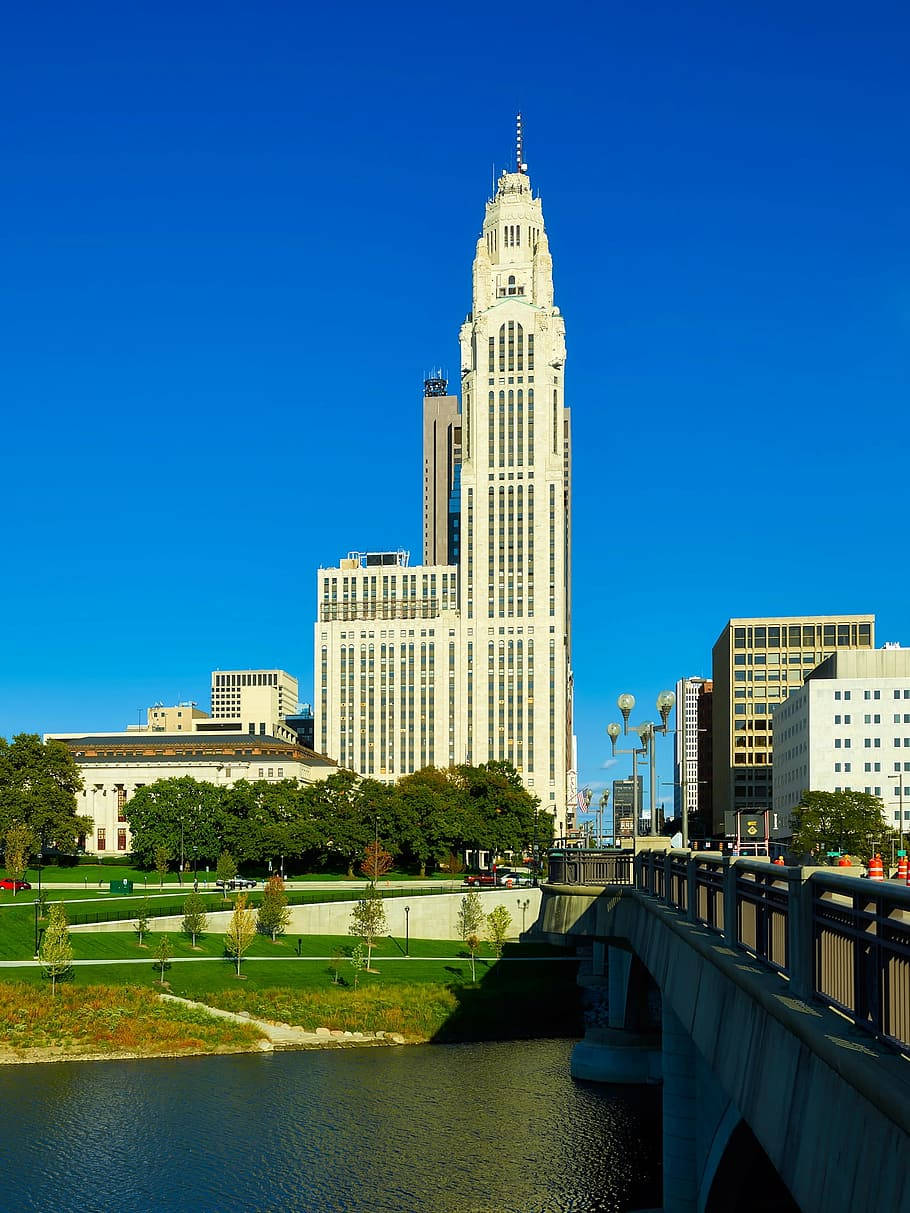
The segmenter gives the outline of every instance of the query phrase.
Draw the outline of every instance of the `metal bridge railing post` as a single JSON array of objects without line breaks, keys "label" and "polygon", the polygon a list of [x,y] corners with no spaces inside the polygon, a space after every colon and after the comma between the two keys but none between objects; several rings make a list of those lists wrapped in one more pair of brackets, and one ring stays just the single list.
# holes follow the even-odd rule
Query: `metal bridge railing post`
[{"label": "metal bridge railing post", "polygon": [[723,855],[722,864],[723,892],[723,933],[725,941],[732,947],[739,945],[739,920],[737,900],[737,876],[734,858]]},{"label": "metal bridge railing post", "polygon": [[804,876],[802,868],[792,867],[787,871],[788,889],[787,934],[787,967],[792,995],[804,1001],[811,1000],[815,992],[813,912],[813,888],[810,879]]}]

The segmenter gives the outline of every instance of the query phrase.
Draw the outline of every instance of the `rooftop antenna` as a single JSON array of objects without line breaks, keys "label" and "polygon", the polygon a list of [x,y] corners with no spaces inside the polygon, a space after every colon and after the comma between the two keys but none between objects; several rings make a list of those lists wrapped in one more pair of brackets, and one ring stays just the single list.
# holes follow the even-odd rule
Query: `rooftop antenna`
[{"label": "rooftop antenna", "polygon": [[524,162],[523,157],[523,139],[522,116],[519,110],[516,120],[516,172],[521,173],[526,172],[527,166]]}]

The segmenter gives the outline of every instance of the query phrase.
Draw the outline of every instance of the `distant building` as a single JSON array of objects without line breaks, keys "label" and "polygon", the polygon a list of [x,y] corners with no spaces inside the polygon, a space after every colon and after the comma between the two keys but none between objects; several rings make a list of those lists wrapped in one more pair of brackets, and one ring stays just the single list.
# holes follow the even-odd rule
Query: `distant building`
[{"label": "distant building", "polygon": [[893,828],[910,829],[910,650],[891,646],[871,651],[839,651],[822,662],[773,714],[774,759],[773,808],[783,832],[789,834],[792,812],[805,791],[861,791],[880,797]]},{"label": "distant building", "polygon": [[92,836],[79,840],[84,849],[102,856],[128,852],[132,841],[126,817],[126,805],[136,790],[160,780],[187,777],[227,788],[242,780],[274,782],[292,778],[307,784],[326,778],[337,767],[334,762],[303,747],[274,737],[240,733],[209,736],[198,734],[146,734],[132,731],[108,734],[47,734],[63,741],[71,751],[85,783],[77,803],[77,811],[93,818]]},{"label": "distant building", "polygon": [[692,825],[703,821],[708,832],[712,827],[711,805],[712,763],[712,728],[713,684],[711,680],[700,677],[681,678],[676,685],[676,714],[674,785],[674,815],[680,819],[685,805],[691,837]]},{"label": "distant building", "polygon": [[194,731],[196,722],[209,719],[208,713],[198,708],[194,702],[190,701],[169,707],[160,702],[147,709],[147,722],[144,726],[138,725],[129,725],[129,731],[144,732],[158,732],[169,733]]},{"label": "distant building", "polygon": [[[847,649],[873,649],[875,615],[808,616],[730,619],[713,648],[714,832],[729,835],[735,833],[732,814],[744,810],[762,812],[772,808],[772,738],[771,719],[773,710],[803,683],[804,677],[829,655]],[[772,826],[772,836],[779,836]]]},{"label": "distant building", "polygon": [[[612,790],[614,834],[616,838],[631,838],[633,834],[634,802],[633,795],[633,781],[631,777],[626,779],[613,781]],[[641,832],[641,818],[643,807],[643,777],[639,775],[636,779],[637,785],[637,797],[639,820],[639,832]]]},{"label": "distant building", "polygon": [[456,396],[446,395],[447,381],[439,376],[425,380],[424,388],[423,415],[424,505],[423,510],[424,566],[458,565],[459,556],[459,527],[462,424]]},{"label": "distant building", "polygon": [[251,670],[215,670],[211,676],[211,722],[198,724],[197,731],[241,731],[263,735],[273,734],[291,741],[296,739],[296,734],[283,725],[284,718],[296,711],[298,704],[298,680],[281,669]]},{"label": "distant building", "polygon": [[314,749],[314,716],[311,704],[301,704],[297,711],[285,717],[285,725],[294,730],[301,745],[309,749]]}]

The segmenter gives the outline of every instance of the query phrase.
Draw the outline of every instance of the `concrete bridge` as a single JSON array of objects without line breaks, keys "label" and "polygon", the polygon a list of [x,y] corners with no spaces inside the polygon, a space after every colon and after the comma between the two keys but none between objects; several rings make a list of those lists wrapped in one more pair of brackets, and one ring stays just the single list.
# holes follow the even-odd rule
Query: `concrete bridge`
[{"label": "concrete bridge", "polygon": [[910,888],[892,882],[876,883],[827,869],[810,870],[706,854],[653,849],[634,856],[615,852],[567,852],[553,855],[538,926],[553,943],[574,942],[591,952],[585,975],[587,1033],[573,1054],[573,1075],[606,1082],[661,1082],[663,1110],[663,1208],[666,1213],[715,1213],[797,1209],[805,1213],[910,1213]]}]

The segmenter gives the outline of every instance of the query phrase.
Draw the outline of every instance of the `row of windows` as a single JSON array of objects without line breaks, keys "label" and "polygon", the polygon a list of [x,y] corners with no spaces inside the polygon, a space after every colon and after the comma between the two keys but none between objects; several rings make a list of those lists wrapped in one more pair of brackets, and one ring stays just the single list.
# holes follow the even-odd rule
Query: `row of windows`
[{"label": "row of windows", "polygon": [[815,647],[820,644],[826,647],[872,647],[872,623],[852,623],[845,622],[835,624],[757,625],[733,628],[733,648],[746,648]]}]

